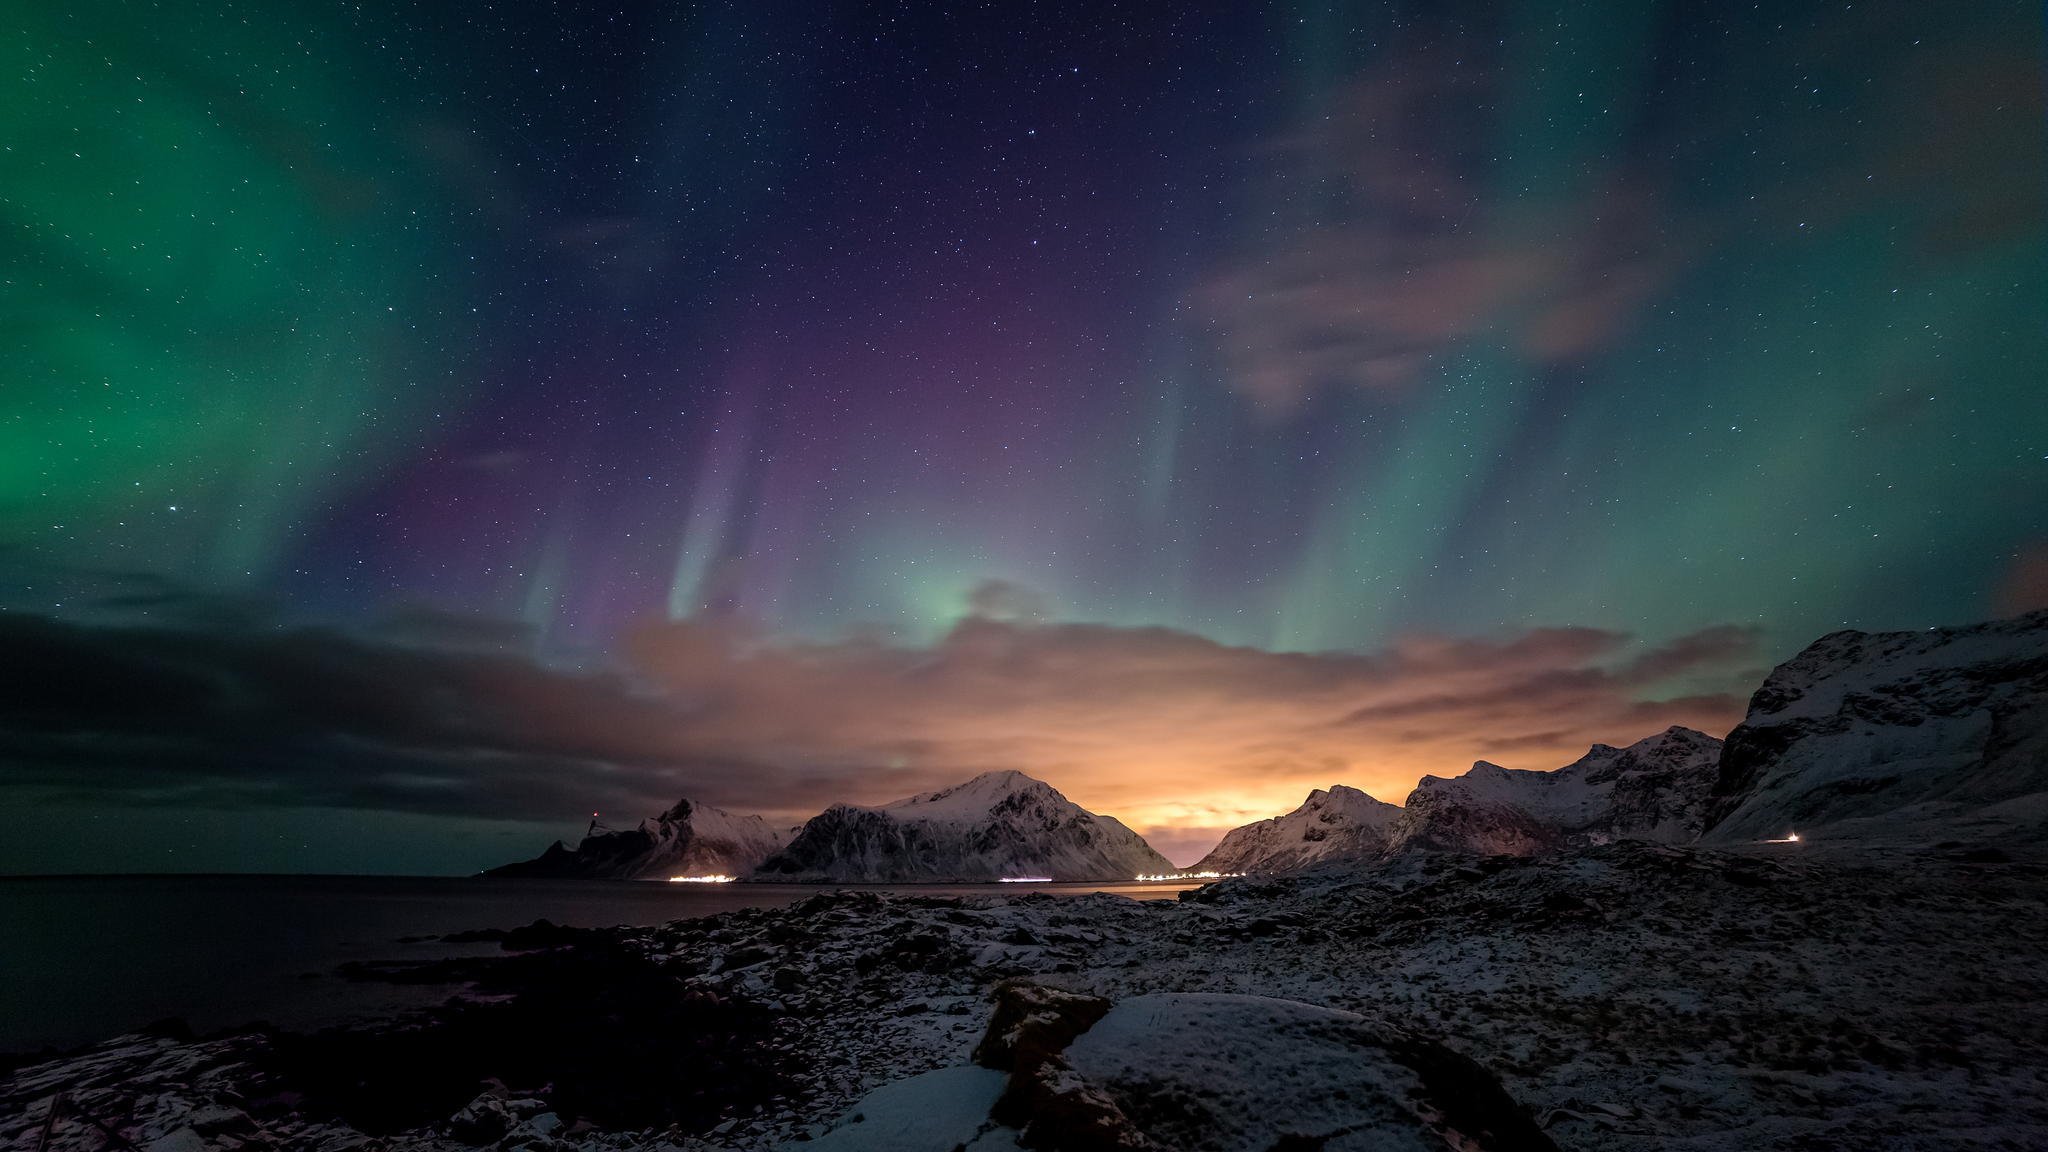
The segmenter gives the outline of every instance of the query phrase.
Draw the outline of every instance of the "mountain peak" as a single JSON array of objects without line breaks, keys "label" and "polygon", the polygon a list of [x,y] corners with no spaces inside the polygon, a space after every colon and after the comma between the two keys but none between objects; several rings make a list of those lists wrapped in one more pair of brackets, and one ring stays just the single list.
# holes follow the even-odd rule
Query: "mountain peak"
[{"label": "mountain peak", "polygon": [[881,809],[903,818],[956,818],[984,814],[994,805],[1013,796],[1030,794],[1044,796],[1053,801],[1068,803],[1067,799],[1049,785],[1014,769],[987,771],[958,784],[922,793],[883,805]]},{"label": "mountain peak", "polygon": [[870,808],[836,805],[808,822],[788,847],[762,865],[766,875],[862,882],[989,880],[1027,876],[1069,880],[1110,880],[1172,870],[1171,864],[1115,819],[1085,811],[1049,785],[1014,769],[985,772],[961,783]]},{"label": "mountain peak", "polygon": [[1386,845],[1386,831],[1402,809],[1380,801],[1361,790],[1336,783],[1327,789],[1313,789],[1299,807],[1289,813],[1236,828],[1193,868],[1197,871],[1243,872],[1280,872],[1328,860],[1372,856]]}]

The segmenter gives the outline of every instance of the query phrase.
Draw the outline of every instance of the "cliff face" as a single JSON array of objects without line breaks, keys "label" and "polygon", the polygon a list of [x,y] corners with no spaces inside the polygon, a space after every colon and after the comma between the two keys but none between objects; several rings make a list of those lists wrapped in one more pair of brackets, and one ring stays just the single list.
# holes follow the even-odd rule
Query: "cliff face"
[{"label": "cliff face", "polygon": [[1874,634],[1846,630],[1824,637],[1774,670],[1753,696],[1743,724],[1730,733],[1708,808],[1705,842],[1726,843],[1772,838],[1854,819],[1867,834],[1890,822],[1999,821],[1999,805],[2009,814],[2048,793],[2048,611],[1966,627]]},{"label": "cliff face", "polygon": [[796,830],[775,828],[760,816],[735,814],[684,799],[670,809],[630,830],[598,833],[585,837],[574,850],[558,841],[537,858],[488,870],[487,876],[515,878],[665,879],[676,876],[747,875],[788,842]]},{"label": "cliff face", "polygon": [[1048,785],[1015,771],[988,773],[956,786],[916,796],[877,808],[835,805],[806,823],[791,842],[764,862],[756,878],[845,882],[991,881],[1007,878],[1040,877],[1066,881],[1114,881],[1173,870],[1173,865],[1117,820],[1084,811]]}]

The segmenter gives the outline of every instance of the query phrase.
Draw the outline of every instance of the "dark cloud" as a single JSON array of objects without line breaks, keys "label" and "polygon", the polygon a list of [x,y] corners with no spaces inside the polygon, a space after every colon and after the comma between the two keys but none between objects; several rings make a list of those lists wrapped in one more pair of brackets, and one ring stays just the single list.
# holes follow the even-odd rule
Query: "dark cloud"
[{"label": "dark cloud", "polygon": [[[318,806],[474,818],[562,820],[593,809],[630,819],[688,795],[711,803],[799,818],[833,801],[879,802],[989,768],[1018,767],[1176,844],[1291,807],[1312,787],[1348,782],[1398,802],[1423,772],[1456,772],[1482,753],[1542,768],[1569,760],[1594,741],[1625,742],[1675,722],[1722,731],[1740,716],[1738,693],[1656,698],[1658,682],[1721,674],[1754,661],[1750,633],[1717,628],[1644,650],[1620,633],[1570,627],[1492,640],[1414,637],[1374,652],[1301,654],[1232,647],[1179,631],[969,618],[931,647],[775,641],[730,621],[649,624],[630,639],[632,676],[563,673],[469,642],[492,631],[414,617],[404,643],[334,630],[107,627],[0,614],[0,646],[11,655],[0,681],[0,753],[5,785],[48,802],[252,809]],[[461,647],[429,647],[417,640],[452,632]]]},{"label": "dark cloud", "polygon": [[307,804],[473,816],[545,816],[597,806],[636,811],[665,780],[715,781],[726,767],[693,760],[676,738],[678,719],[664,704],[612,678],[551,672],[520,658],[415,647],[322,630],[211,631],[180,628],[94,627],[8,613],[0,618],[0,647],[11,655],[0,681],[0,752],[8,785],[31,786],[61,798],[233,808]]}]

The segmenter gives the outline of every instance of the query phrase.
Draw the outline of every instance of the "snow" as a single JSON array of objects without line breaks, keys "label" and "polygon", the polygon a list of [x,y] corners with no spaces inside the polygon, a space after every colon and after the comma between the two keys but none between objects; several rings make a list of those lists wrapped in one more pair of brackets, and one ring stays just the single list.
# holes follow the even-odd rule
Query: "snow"
[{"label": "snow", "polygon": [[983,819],[1000,802],[1020,794],[1065,799],[1048,785],[1016,770],[1001,770],[980,774],[961,784],[916,795],[882,805],[881,810],[901,818],[955,822]]},{"label": "snow", "polygon": [[1233,829],[1214,850],[1193,866],[1193,870],[1229,873],[1285,871],[1332,859],[1375,854],[1386,847],[1389,829],[1402,812],[1398,806],[1381,802],[1360,790],[1340,784],[1326,790],[1314,789],[1301,806],[1289,813]]},{"label": "snow", "polygon": [[1127,998],[1067,1049],[1066,1061],[1085,1080],[1108,1086],[1116,1098],[1168,1096],[1186,1111],[1181,1116],[1152,1118],[1146,1133],[1187,1151],[1266,1152],[1288,1136],[1330,1152],[1441,1150],[1442,1142],[1428,1139],[1409,1102],[1425,1095],[1419,1077],[1372,1043],[1372,1031],[1356,1013],[1263,996],[1172,993]]},{"label": "snow", "polygon": [[807,1141],[781,1145],[783,1149],[804,1149],[819,1152],[950,1152],[972,1142],[991,1126],[986,1116],[1000,1094],[1006,1078],[1001,1072],[974,1066],[948,1067],[885,1085],[862,1097],[845,1116],[822,1134]]}]

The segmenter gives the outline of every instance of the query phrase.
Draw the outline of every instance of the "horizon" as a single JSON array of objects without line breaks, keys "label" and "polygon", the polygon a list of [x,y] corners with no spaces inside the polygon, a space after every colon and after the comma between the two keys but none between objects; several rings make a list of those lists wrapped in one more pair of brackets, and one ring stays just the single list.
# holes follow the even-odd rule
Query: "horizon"
[{"label": "horizon", "polygon": [[[1191,830],[1148,830],[1108,811],[1098,811],[1069,795],[1057,782],[1017,769],[987,769],[949,784],[889,800],[861,803],[845,800],[828,801],[823,808],[845,805],[869,809],[881,809],[932,794],[946,792],[988,776],[1014,774],[1044,785],[1093,815],[1112,818],[1128,827],[1179,868],[1192,868],[1235,827]],[[428,873],[353,871],[319,873],[234,870],[222,871],[159,870],[129,871],[29,872],[0,871],[0,878],[118,876],[353,876],[448,878],[476,875],[476,871]],[[770,809],[743,809],[705,804],[730,816],[760,818],[775,827],[799,828],[810,819],[790,811]],[[605,825],[599,812],[589,813],[592,825],[615,830],[638,826],[641,822],[655,820],[681,802],[701,803],[690,796],[682,796],[659,809],[628,818],[623,825]],[[1354,787],[1343,781],[1330,781],[1312,787],[1300,803],[1267,816],[1250,818],[1246,824],[1279,818],[1297,810],[1315,794],[1338,787]],[[1597,741],[1589,746],[1588,752],[1602,747],[1625,748],[1674,730],[1693,731],[1721,742],[1726,737],[1677,725],[1622,744]],[[1414,789],[1394,800],[1354,786],[1374,801],[1404,808]],[[1497,764],[1515,771],[1553,772],[1570,765],[1549,769],[1519,769]],[[549,841],[575,847],[567,835]],[[1476,767],[1491,761],[1476,760],[1468,768]]]}]

